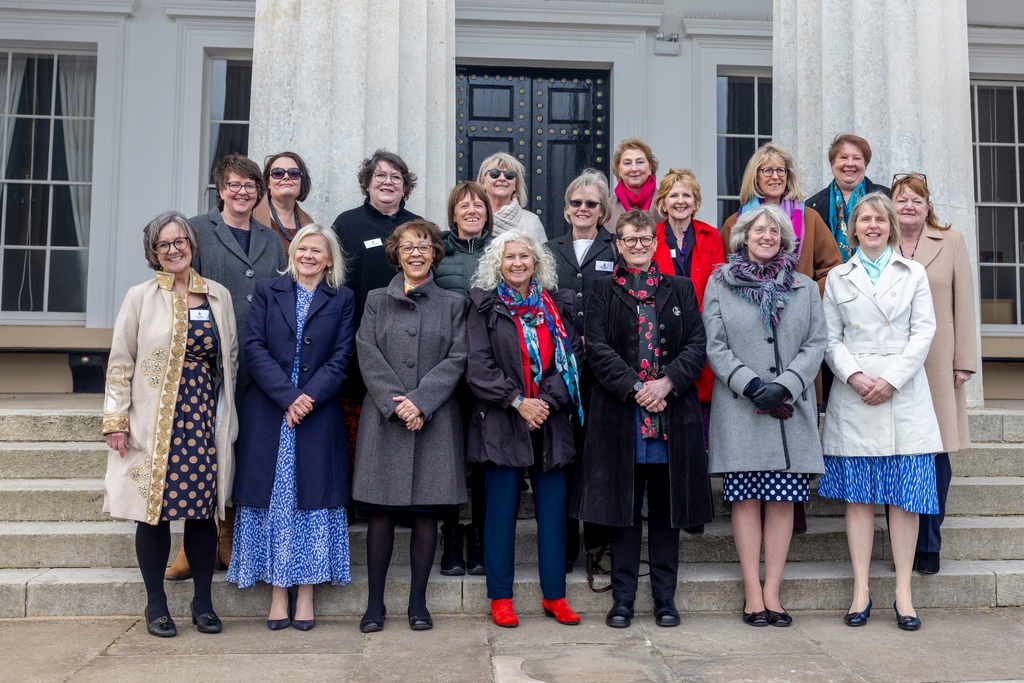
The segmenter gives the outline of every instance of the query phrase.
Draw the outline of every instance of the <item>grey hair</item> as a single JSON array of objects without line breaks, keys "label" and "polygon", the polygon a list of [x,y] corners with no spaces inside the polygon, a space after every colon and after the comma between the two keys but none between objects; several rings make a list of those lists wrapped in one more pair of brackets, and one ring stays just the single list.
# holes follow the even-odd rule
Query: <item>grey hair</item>
[{"label": "grey hair", "polygon": [[569,202],[574,194],[588,185],[593,185],[597,187],[601,204],[601,211],[600,224],[605,224],[611,216],[611,207],[609,183],[606,176],[601,172],[592,168],[585,168],[568,186],[565,193],[565,206],[563,214],[567,222],[572,223]]},{"label": "grey hair", "polygon": [[337,289],[345,283],[346,272],[344,254],[334,229],[315,223],[307,225],[299,230],[290,243],[288,251],[288,264],[282,274],[288,273],[294,280],[298,280],[298,273],[294,261],[296,251],[302,240],[309,236],[318,235],[324,238],[327,244],[331,266],[325,269],[323,279],[333,288]]},{"label": "grey hair", "polygon": [[557,274],[553,255],[535,237],[521,230],[515,229],[503,233],[494,238],[485,249],[471,282],[471,286],[493,291],[503,279],[501,269],[505,248],[509,242],[517,242],[529,248],[535,259],[535,266],[533,277],[542,288],[550,292],[557,291]]},{"label": "grey hair", "polygon": [[781,252],[792,253],[796,247],[796,239],[791,220],[779,206],[769,203],[765,203],[741,213],[731,232],[730,241],[730,248],[732,252],[738,252],[745,247],[750,228],[761,216],[765,215],[777,225],[780,231]]},{"label": "grey hair", "polygon": [[176,223],[183,231],[190,244],[191,260],[194,260],[199,250],[198,236],[195,229],[184,215],[177,211],[169,210],[161,213],[149,222],[145,227],[143,231],[144,253],[149,267],[157,272],[163,270],[159,263],[156,247],[162,228],[171,223]]},{"label": "grey hair", "polygon": [[478,171],[477,183],[485,187],[484,178],[487,170],[494,168],[514,171],[517,173],[514,197],[522,208],[526,208],[528,201],[528,191],[526,183],[526,174],[525,167],[513,156],[505,152],[498,152],[484,159]]}]

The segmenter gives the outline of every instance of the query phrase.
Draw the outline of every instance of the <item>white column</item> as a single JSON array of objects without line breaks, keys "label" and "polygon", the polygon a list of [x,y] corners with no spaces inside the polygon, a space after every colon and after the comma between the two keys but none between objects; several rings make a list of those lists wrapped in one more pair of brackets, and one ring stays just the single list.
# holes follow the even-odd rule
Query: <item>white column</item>
[{"label": "white column", "polygon": [[[838,133],[853,133],[868,139],[874,153],[867,175],[878,184],[890,185],[894,172],[925,172],[937,216],[963,234],[971,257],[978,292],[977,229],[975,222],[966,0],[773,0],[773,139],[794,154],[807,196],[823,188],[832,178],[827,158],[829,143]],[[979,360],[979,372],[968,385],[970,406],[984,404]]]},{"label": "white column", "polygon": [[260,164],[266,155],[287,149],[302,155],[310,168],[314,189],[302,206],[320,223],[330,224],[338,213],[363,203],[356,176],[360,161],[382,147],[402,156],[419,179],[406,208],[443,225],[448,191],[454,183],[455,73],[454,0],[256,0],[249,155]]}]

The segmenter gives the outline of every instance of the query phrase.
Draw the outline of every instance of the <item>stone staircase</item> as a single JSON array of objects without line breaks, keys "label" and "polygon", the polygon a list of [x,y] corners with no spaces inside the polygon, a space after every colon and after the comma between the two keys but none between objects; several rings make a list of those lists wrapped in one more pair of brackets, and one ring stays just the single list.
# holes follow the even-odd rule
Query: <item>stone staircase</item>
[{"label": "stone staircase", "polygon": [[[100,437],[100,397],[95,397],[94,408],[21,408],[7,400],[0,409],[0,618],[23,617],[137,615],[146,600],[134,553],[134,522],[113,520],[101,512],[106,448]],[[939,575],[914,577],[915,604],[919,607],[986,607],[1024,604],[1024,411],[980,409],[970,414],[974,449],[953,455],[954,474],[945,526],[942,571]],[[847,609],[852,584],[841,504],[813,496],[808,506],[809,531],[793,539],[783,588],[785,605],[791,609]],[[702,536],[682,535],[680,581],[676,604],[686,611],[737,611],[742,603],[741,578],[725,505],[721,502],[720,480],[714,480],[717,517]],[[355,521],[351,528],[352,584],[343,587],[317,586],[317,613],[323,615],[361,615],[366,598],[365,525]],[[531,496],[525,493],[517,538],[516,608],[521,614],[539,614],[541,596],[536,567],[536,537]],[[444,577],[434,573],[428,594],[429,608],[436,613],[489,613],[484,577]],[[269,604],[269,587],[262,585],[243,590],[225,582],[221,571],[214,578],[214,602],[221,616],[264,616]],[[880,508],[874,545],[873,593],[883,604],[893,592],[894,575]],[[567,578],[569,602],[579,611],[596,617],[607,610],[611,596],[590,592],[581,562]],[[396,606],[404,605],[408,591],[407,530],[399,530],[386,600]],[[187,614],[192,586],[187,582],[167,582],[172,614]],[[641,586],[637,608],[650,609],[650,594]],[[173,525],[173,553],[180,542],[180,524]]]}]

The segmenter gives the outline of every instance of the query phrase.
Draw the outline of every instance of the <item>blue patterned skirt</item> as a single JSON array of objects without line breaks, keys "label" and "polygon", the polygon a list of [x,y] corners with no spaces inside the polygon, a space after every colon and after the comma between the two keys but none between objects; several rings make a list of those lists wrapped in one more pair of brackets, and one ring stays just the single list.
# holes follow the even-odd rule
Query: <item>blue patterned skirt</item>
[{"label": "blue patterned skirt", "polygon": [[724,472],[723,479],[724,501],[740,501],[750,499],[774,502],[806,502],[809,498],[810,475],[805,473],[768,471]]},{"label": "blue patterned skirt", "polygon": [[885,504],[897,506],[908,512],[923,514],[935,514],[939,513],[934,460],[934,454],[919,455],[869,456],[841,457],[824,455],[825,474],[821,478],[818,491],[818,497],[843,499],[852,503]]}]

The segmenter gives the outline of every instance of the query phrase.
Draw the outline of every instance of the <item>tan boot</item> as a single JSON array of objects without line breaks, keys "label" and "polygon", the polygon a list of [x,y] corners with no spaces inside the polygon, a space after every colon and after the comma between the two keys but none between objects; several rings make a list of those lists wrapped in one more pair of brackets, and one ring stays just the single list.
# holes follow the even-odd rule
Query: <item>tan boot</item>
[{"label": "tan boot", "polygon": [[165,571],[165,579],[174,581],[185,580],[191,578],[191,571],[183,547],[182,547],[171,566]]},{"label": "tan boot", "polygon": [[235,507],[225,507],[225,518],[218,521],[218,558],[225,569],[229,566],[231,558],[233,546],[233,536],[235,517]]}]

